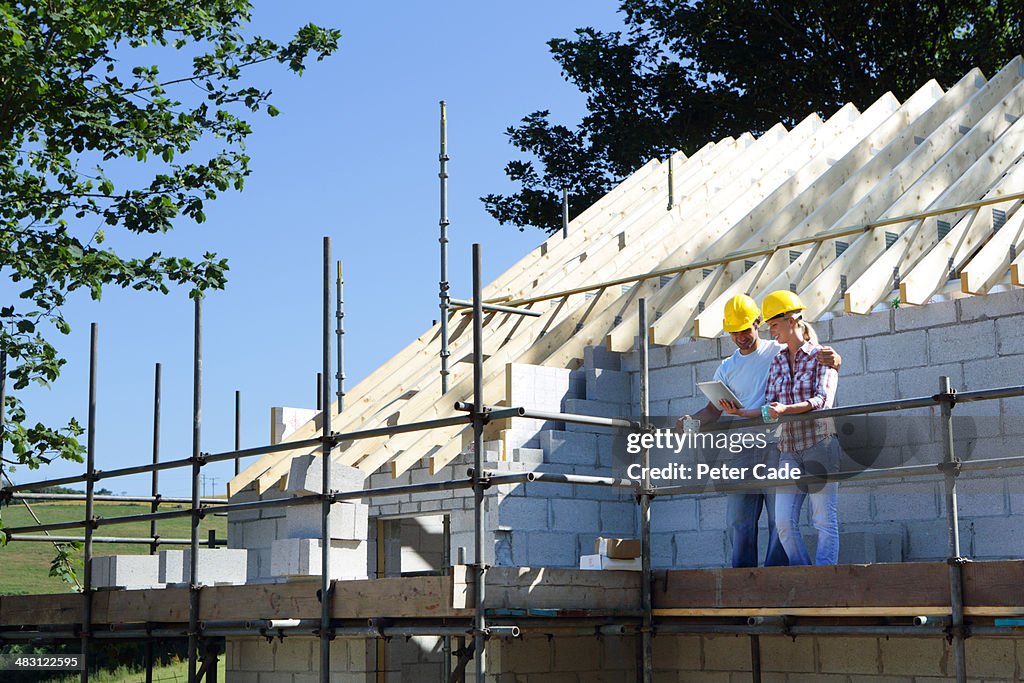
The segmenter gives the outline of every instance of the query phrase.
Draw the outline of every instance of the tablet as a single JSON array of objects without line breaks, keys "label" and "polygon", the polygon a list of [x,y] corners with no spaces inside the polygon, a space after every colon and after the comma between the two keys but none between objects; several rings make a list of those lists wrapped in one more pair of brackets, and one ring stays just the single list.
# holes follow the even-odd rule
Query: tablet
[{"label": "tablet", "polygon": [[732,391],[723,382],[716,380],[700,382],[696,385],[705,395],[715,408],[720,408],[719,403],[720,400],[726,400],[742,408],[742,404]]}]

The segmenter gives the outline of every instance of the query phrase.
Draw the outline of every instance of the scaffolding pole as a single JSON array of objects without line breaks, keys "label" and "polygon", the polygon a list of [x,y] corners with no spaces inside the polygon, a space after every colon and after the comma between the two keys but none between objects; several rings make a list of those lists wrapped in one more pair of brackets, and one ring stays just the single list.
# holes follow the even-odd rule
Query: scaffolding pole
[{"label": "scaffolding pole", "polygon": [[93,601],[92,574],[94,516],[95,452],[97,363],[98,337],[98,326],[93,322],[90,327],[90,361],[88,399],[88,426],[86,467],[87,471],[86,494],[84,553],[83,588],[83,621],[81,631],[82,664],[81,683],[88,683],[91,649]]},{"label": "scaffolding pole", "polygon": [[450,303],[448,273],[448,228],[450,224],[448,216],[448,178],[447,163],[450,159],[447,152],[447,129],[446,104],[443,99],[440,103],[440,140],[439,163],[440,215],[439,221],[440,269],[439,291],[440,307],[440,360],[441,392],[442,396],[448,393],[449,361],[450,353],[448,345],[449,341],[448,322]]},{"label": "scaffolding pole", "polygon": [[[322,401],[325,407],[322,413],[322,469],[321,492],[321,580],[320,597],[321,615],[319,633],[319,669],[321,683],[330,683],[331,608],[332,598],[330,539],[328,520],[332,502],[331,493],[331,462],[333,439],[331,428],[329,397],[330,391],[326,382],[321,387],[323,394]],[[323,299],[322,322],[322,373],[325,378],[330,377],[331,354],[330,326],[331,308],[330,272],[332,259],[331,252],[331,238],[326,235],[323,239]]]},{"label": "scaffolding pole", "polygon": [[487,483],[482,467],[483,459],[483,432],[486,419],[483,400],[483,323],[481,271],[481,245],[475,242],[472,247],[473,325],[473,419],[474,468],[472,477],[474,497],[474,547],[475,579],[474,652],[477,683],[486,683],[486,619],[485,615],[486,567],[484,552],[485,546],[485,523],[483,509],[483,498]]},{"label": "scaffolding pole", "polygon": [[337,362],[338,368],[336,373],[337,387],[336,392],[339,416],[344,409],[344,398],[345,394],[344,385],[345,376],[344,369],[344,299],[342,261],[338,260],[336,264],[337,269],[336,290],[336,318]]},{"label": "scaffolding pole", "polygon": [[191,474],[191,524],[189,578],[188,677],[188,683],[196,683],[200,632],[198,623],[200,590],[198,580],[199,544],[199,527],[202,511],[199,503],[200,493],[200,475],[203,462],[201,454],[202,343],[202,294],[196,293],[194,300],[194,346],[193,369],[193,408]]},{"label": "scaffolding pole", "polygon": [[[641,633],[641,675],[637,678],[643,683],[653,683],[653,646],[652,641],[653,629],[652,606],[651,535],[650,531],[651,509],[650,453],[648,448],[644,448],[642,453],[643,473],[643,482],[639,498],[641,517],[641,567],[642,571],[641,584],[641,606],[643,611]],[[638,303],[639,311],[638,323],[640,340],[639,349],[640,370],[639,381],[641,429],[646,431],[649,427],[649,364],[646,299],[640,298]]]},{"label": "scaffolding pole", "polygon": [[[161,364],[156,362],[154,370],[153,430],[152,437],[152,462],[155,467],[159,462],[160,438],[161,388]],[[161,500],[159,492],[159,470],[154,469],[151,474],[151,498],[150,513],[157,513]],[[154,518],[150,523],[150,535],[154,540],[150,547],[150,555],[155,554],[158,550],[158,521]]]},{"label": "scaffolding pole", "polygon": [[[234,397],[234,450],[237,452],[241,450],[240,442],[241,440],[241,400],[240,391],[236,389]],[[234,474],[237,476],[240,472],[240,457],[234,457]]]},{"label": "scaffolding pole", "polygon": [[962,564],[966,561],[960,554],[959,523],[957,501],[956,481],[959,471],[959,463],[955,455],[953,438],[952,411],[956,401],[956,395],[951,386],[949,376],[940,376],[939,381],[939,395],[946,397],[941,406],[943,461],[941,468],[944,475],[946,517],[948,529],[948,559],[951,605],[951,622],[949,631],[952,641],[957,682],[963,683],[967,682],[963,599]]}]

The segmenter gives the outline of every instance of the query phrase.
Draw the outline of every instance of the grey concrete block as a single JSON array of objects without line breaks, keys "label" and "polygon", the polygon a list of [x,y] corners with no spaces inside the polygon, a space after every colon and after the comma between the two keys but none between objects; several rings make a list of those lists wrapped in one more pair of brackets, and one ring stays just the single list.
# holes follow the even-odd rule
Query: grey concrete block
[{"label": "grey concrete block", "polygon": [[864,343],[867,359],[867,369],[872,372],[913,367],[927,364],[927,335],[925,331],[911,331],[865,339]]},{"label": "grey concrete block", "polygon": [[928,330],[929,348],[929,363],[936,364],[954,362],[977,358],[988,358],[996,355],[995,334],[995,326],[993,321],[979,321]]},{"label": "grey concrete block", "polygon": [[[287,577],[320,576],[322,572],[322,556],[320,539],[281,539],[275,541],[271,549],[271,572],[274,576]],[[367,570],[367,541],[331,541],[331,580],[356,579],[366,578]]]},{"label": "grey concrete block", "polygon": [[[318,494],[323,492],[322,470],[323,464],[320,456],[308,455],[302,455],[292,459],[286,492],[292,495],[301,495]],[[336,462],[331,462],[331,480],[329,488],[334,491],[346,491],[363,489],[366,475],[358,468],[346,466]]]},{"label": "grey concrete block", "polygon": [[965,643],[966,653],[966,666],[972,679],[981,680],[996,681],[1020,679],[1014,642],[1010,640],[969,638]]},{"label": "grey concrete block", "polygon": [[957,501],[959,514],[964,520],[979,517],[1004,516],[1009,513],[1009,502],[1005,486],[1006,480],[999,478],[978,479],[972,476],[960,478],[957,485]]},{"label": "grey concrete block", "polygon": [[838,342],[845,339],[860,337],[873,337],[888,334],[891,330],[891,318],[888,310],[868,315],[844,315],[833,318],[830,322],[832,342]]},{"label": "grey concrete block", "polygon": [[602,368],[612,370],[621,370],[621,353],[607,350],[605,346],[601,345],[596,346],[588,346],[584,348],[584,365],[588,368]]},{"label": "grey concrete block", "polygon": [[951,385],[955,388],[964,386],[963,369],[961,364],[946,364],[944,365],[934,365],[904,370],[900,370],[896,373],[897,377],[898,397],[905,398],[929,396],[939,392],[939,377],[944,376],[950,377]]},{"label": "grey concrete block", "polygon": [[715,339],[689,339],[683,340],[669,347],[669,365],[687,365],[702,361],[720,359],[720,338]]},{"label": "grey concrete block", "polygon": [[846,377],[841,375],[838,387],[836,401],[838,405],[851,405],[892,399],[896,398],[896,374],[892,372],[882,372]]},{"label": "grey concrete block", "polygon": [[[248,550],[244,549],[200,549],[198,556],[198,570],[197,583],[201,585],[216,585],[221,584],[240,585],[246,582]],[[182,551],[182,582],[188,582],[190,578],[191,564],[191,549],[187,548]]]},{"label": "grey concrete block", "polygon": [[694,530],[698,528],[697,499],[693,497],[656,498],[651,508],[651,527],[652,533],[665,532],[672,532],[686,530]]},{"label": "grey concrete block", "polygon": [[1021,520],[1009,517],[977,518],[973,523],[975,534],[974,551],[977,557],[983,559],[1016,558],[1024,557],[1024,536],[1021,532]]},{"label": "grey concrete block", "polygon": [[727,498],[723,495],[715,496],[702,496],[699,500],[699,517],[701,529],[725,529],[727,525],[726,521]]},{"label": "grey concrete block", "polygon": [[551,499],[550,504],[552,515],[552,530],[584,532],[597,532],[601,530],[601,515],[598,501],[563,499]]},{"label": "grey concrete block", "polygon": [[817,638],[819,667],[819,671],[823,673],[864,674],[878,674],[880,670],[880,659],[877,638]]},{"label": "grey concrete block", "polygon": [[579,432],[560,432],[551,430],[540,433],[540,443],[545,455],[546,462],[574,465],[583,465],[596,466],[598,459],[596,435],[592,434]]},{"label": "grey concrete block", "polygon": [[527,536],[529,566],[534,567],[550,566],[577,567],[578,560],[577,551],[577,542],[575,534],[560,532],[534,532]]},{"label": "grey concrete block", "polygon": [[840,486],[837,498],[837,510],[838,518],[844,523],[870,522],[872,518],[871,497],[868,491],[852,490],[848,487]]},{"label": "grey concrete block", "polygon": [[670,363],[670,347],[666,346],[659,346],[655,345],[648,348],[648,369],[666,368]]},{"label": "grey concrete block", "polygon": [[957,309],[955,301],[948,300],[921,305],[903,305],[894,311],[895,331],[901,331],[915,329],[927,329],[957,323]]},{"label": "grey concrete block", "polygon": [[[342,540],[366,540],[367,536],[369,506],[361,503],[341,502],[332,505],[328,518],[328,538]],[[287,538],[322,538],[322,506],[318,504],[288,506],[285,527]]]},{"label": "grey concrete block", "polygon": [[859,339],[849,339],[838,343],[833,348],[841,355],[841,362],[840,377],[843,377],[862,374],[865,370],[865,360],[864,355],[863,340]]},{"label": "grey concrete block", "polygon": [[674,566],[674,533],[652,533],[651,538],[651,561],[653,567],[664,568],[670,568]]},{"label": "grey concrete block", "polygon": [[512,456],[514,461],[517,462],[530,465],[544,463],[544,454],[542,449],[538,448],[531,448],[521,447],[512,449]]},{"label": "grey concrete block", "polygon": [[948,530],[944,519],[925,522],[921,521],[906,525],[908,546],[906,556],[908,561],[928,561],[945,559],[948,555]]},{"label": "grey concrete block", "polygon": [[901,483],[875,487],[872,495],[873,499],[876,519],[887,521],[921,519],[934,519],[939,515],[936,484],[932,483]]},{"label": "grey concrete block", "polygon": [[622,354],[620,360],[620,370],[625,372],[634,373],[639,371],[639,351],[631,351]]},{"label": "grey concrete block", "polygon": [[[974,390],[987,389],[1019,384],[1024,380],[1024,365],[1019,357],[1011,356],[1001,356],[968,361],[963,364],[964,380],[963,388],[967,390]],[[994,410],[996,404],[992,403],[986,407]]]},{"label": "grey concrete block", "polygon": [[726,534],[722,531],[689,531],[676,533],[674,537],[675,557],[675,566],[682,568],[697,568],[720,567],[726,566]]},{"label": "grey concrete block", "polygon": [[140,589],[156,588],[161,586],[159,579],[158,557],[153,555],[113,555],[92,557],[92,583],[95,588],[122,588],[131,590]]},{"label": "grey concrete block", "polygon": [[499,525],[518,530],[545,530],[549,528],[551,523],[549,516],[549,500],[545,497],[509,497],[499,504]]},{"label": "grey concrete block", "polygon": [[1024,311],[1024,290],[1014,289],[1012,290],[981,296],[973,296],[960,298],[956,302],[959,308],[959,318],[962,323],[977,320],[985,320],[1007,316],[1018,315]]},{"label": "grey concrete block", "polygon": [[[659,401],[690,396],[694,394],[693,372],[690,366],[675,366],[662,369],[649,371],[649,400],[654,401]],[[638,398],[638,381],[634,381],[635,389]]]},{"label": "grey concrete block", "polygon": [[620,403],[628,400],[630,387],[629,378],[629,373],[601,368],[588,368],[586,370],[586,398],[590,400]]},{"label": "grey concrete block", "polygon": [[940,676],[953,671],[951,649],[943,638],[894,638],[892,639],[881,639],[879,643],[881,656],[882,674],[887,675],[927,675]]},{"label": "grey concrete block", "polygon": [[601,502],[600,507],[600,527],[603,534],[616,534],[628,536],[638,532],[637,518],[638,506],[630,502]]},{"label": "grey concrete block", "polygon": [[[185,581],[185,567],[183,558],[184,550],[161,550],[158,554],[158,579],[160,583],[170,584],[181,583]],[[255,560],[256,555],[254,554],[249,557],[250,560]]]},{"label": "grey concrete block", "polygon": [[997,319],[995,324],[997,339],[997,351],[999,355],[1024,354],[1024,335],[1022,331],[1024,327],[1024,316],[1019,315]]}]

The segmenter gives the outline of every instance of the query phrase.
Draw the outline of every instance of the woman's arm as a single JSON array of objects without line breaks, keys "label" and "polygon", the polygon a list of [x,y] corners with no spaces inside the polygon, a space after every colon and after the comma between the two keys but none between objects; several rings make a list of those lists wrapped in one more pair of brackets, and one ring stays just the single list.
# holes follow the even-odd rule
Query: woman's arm
[{"label": "woman's arm", "polygon": [[838,371],[834,368],[824,365],[816,357],[814,368],[815,377],[811,396],[806,400],[792,404],[769,403],[769,412],[774,417],[785,414],[799,414],[821,409],[828,405],[833,405],[838,382]]}]

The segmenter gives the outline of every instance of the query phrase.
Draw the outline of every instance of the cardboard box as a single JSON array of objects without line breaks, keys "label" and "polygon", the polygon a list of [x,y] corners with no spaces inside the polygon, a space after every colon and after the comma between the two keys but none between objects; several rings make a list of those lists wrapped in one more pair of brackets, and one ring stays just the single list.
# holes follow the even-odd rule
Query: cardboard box
[{"label": "cardboard box", "polygon": [[640,557],[641,553],[641,543],[639,539],[610,538],[597,537],[595,544],[595,550],[596,554],[605,556],[614,559],[631,559]]},{"label": "cardboard box", "polygon": [[642,563],[640,558],[624,559],[615,559],[599,554],[593,555],[583,555],[580,559],[580,570],[609,570],[632,571],[642,571]]}]

